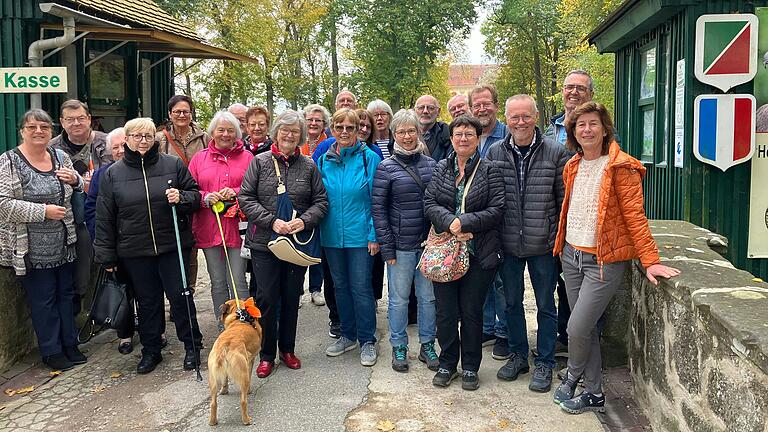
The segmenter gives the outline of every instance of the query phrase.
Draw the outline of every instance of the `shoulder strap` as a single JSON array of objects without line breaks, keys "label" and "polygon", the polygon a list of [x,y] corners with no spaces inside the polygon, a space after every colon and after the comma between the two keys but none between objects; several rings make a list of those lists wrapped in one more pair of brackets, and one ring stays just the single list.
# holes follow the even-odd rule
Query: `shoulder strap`
[{"label": "shoulder strap", "polygon": [[175,141],[172,137],[167,129],[164,129],[163,131],[169,144],[172,145],[175,151],[182,160],[187,167],[189,165],[189,161],[186,156],[183,150],[179,148]]},{"label": "shoulder strap", "polygon": [[274,156],[272,156],[272,159],[274,166],[278,183],[277,187],[277,191],[278,195],[286,192],[286,188],[281,175],[278,162]]},{"label": "shoulder strap", "polygon": [[413,168],[402,161],[393,154],[392,159],[394,160],[414,179],[421,189],[423,193],[426,187],[424,183],[420,177],[413,169]]},{"label": "shoulder strap", "polygon": [[465,205],[466,197],[469,193],[471,185],[475,176],[477,170],[482,160],[481,158],[476,164],[472,172],[471,176],[467,179],[464,190],[461,203],[461,213],[465,213]]},{"label": "shoulder strap", "polygon": [[363,161],[363,162],[365,177],[367,180],[369,173],[368,174],[367,160],[367,156],[366,154],[368,149],[366,144],[365,146],[361,146]]}]

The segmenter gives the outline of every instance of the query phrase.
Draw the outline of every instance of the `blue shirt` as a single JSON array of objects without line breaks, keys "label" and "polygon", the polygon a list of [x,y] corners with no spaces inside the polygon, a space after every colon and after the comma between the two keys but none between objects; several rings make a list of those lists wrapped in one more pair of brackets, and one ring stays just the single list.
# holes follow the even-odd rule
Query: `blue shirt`
[{"label": "blue shirt", "polygon": [[493,131],[487,137],[483,145],[481,138],[481,145],[479,151],[481,158],[485,158],[489,148],[496,142],[502,140],[506,136],[507,132],[507,126],[503,123],[497,120],[496,125]]},{"label": "blue shirt", "polygon": [[566,128],[564,122],[565,115],[564,113],[559,117],[557,117],[552,123],[552,127],[553,125],[555,131],[554,138],[556,142],[562,145],[565,145],[567,138]]}]

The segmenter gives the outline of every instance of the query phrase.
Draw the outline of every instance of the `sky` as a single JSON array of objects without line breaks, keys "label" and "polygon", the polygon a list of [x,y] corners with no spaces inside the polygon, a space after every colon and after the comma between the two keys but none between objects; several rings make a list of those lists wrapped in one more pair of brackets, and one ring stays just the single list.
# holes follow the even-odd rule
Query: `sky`
[{"label": "sky", "polygon": [[486,8],[482,8],[478,7],[476,10],[478,14],[478,18],[471,30],[469,37],[464,41],[462,58],[458,59],[458,63],[474,64],[492,63],[491,59],[485,54],[484,45],[485,38],[480,32],[480,28],[486,17]]}]

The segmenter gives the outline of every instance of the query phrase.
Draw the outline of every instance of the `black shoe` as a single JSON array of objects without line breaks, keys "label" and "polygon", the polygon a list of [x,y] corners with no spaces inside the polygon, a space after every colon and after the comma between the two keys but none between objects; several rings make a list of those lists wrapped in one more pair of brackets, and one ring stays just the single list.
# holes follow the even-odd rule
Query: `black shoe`
[{"label": "black shoe", "polygon": [[49,367],[54,370],[63,371],[71,369],[74,367],[74,364],[68,360],[64,353],[59,353],[57,354],[43,357],[43,363]]},{"label": "black shoe", "polygon": [[512,353],[509,359],[505,365],[501,367],[497,373],[497,378],[508,381],[516,380],[520,374],[529,372],[529,366],[527,363],[519,353]]},{"label": "black shoe", "polygon": [[464,370],[462,378],[462,389],[472,391],[479,389],[479,378],[476,372],[472,371]]},{"label": "black shoe", "polygon": [[533,372],[529,386],[529,390],[536,392],[545,393],[550,391],[552,382],[552,369],[542,364],[537,364]]},{"label": "black shoe", "polygon": [[143,355],[137,367],[137,374],[147,374],[151,372],[155,369],[158,364],[162,362],[162,357],[161,353],[153,354],[148,353]]},{"label": "black shoe", "polygon": [[605,412],[605,396],[603,395],[597,396],[588,392],[583,392],[578,396],[560,403],[560,406],[563,410],[572,414],[580,414],[587,411]]},{"label": "black shoe", "polygon": [[341,337],[341,328],[340,323],[336,323],[330,322],[329,325],[329,333],[328,333],[331,338],[338,339]]},{"label": "black shoe", "polygon": [[511,354],[507,338],[497,337],[495,341],[494,346],[492,352],[492,357],[496,360],[505,360],[509,358]]},{"label": "black shoe", "polygon": [[459,376],[456,370],[450,371],[444,368],[440,368],[433,378],[432,382],[434,386],[439,387],[448,387],[453,380]]},{"label": "black shoe", "polygon": [[491,345],[495,343],[496,341],[496,336],[492,334],[483,333],[482,336],[482,345],[483,347]]},{"label": "black shoe", "polygon": [[132,342],[125,342],[118,345],[118,352],[121,354],[125,355],[130,354],[133,350],[133,346]]},{"label": "black shoe", "polygon": [[198,349],[190,348],[186,350],[185,357],[183,363],[183,370],[192,370],[196,368],[200,361],[200,352]]},{"label": "black shoe", "polygon": [[85,364],[87,361],[87,357],[81,353],[77,346],[72,347],[64,347],[64,353],[66,357],[72,364],[76,365]]}]

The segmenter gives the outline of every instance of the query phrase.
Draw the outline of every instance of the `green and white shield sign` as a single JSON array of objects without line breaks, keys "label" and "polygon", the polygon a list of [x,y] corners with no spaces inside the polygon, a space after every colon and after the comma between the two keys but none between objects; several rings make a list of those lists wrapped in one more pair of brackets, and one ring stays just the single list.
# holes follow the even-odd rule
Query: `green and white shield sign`
[{"label": "green and white shield sign", "polygon": [[754,14],[712,14],[699,17],[696,24],[694,71],[697,79],[702,82],[720,89],[724,92],[735,86],[748,82],[754,78],[757,71],[758,19]]}]

